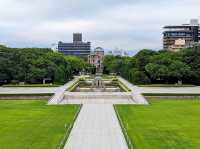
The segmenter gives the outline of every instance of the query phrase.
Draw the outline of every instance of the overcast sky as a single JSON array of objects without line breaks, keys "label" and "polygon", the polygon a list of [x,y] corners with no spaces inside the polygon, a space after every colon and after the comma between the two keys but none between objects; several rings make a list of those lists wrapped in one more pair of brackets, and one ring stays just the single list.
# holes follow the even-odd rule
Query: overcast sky
[{"label": "overcast sky", "polygon": [[70,42],[72,41],[72,32],[82,32],[85,41],[91,41],[93,47],[100,46],[106,49],[122,48],[128,50],[137,50],[145,48],[158,49],[162,48],[162,26],[170,24],[179,24],[188,23],[191,18],[195,18],[200,19],[200,0],[0,0],[0,42],[12,47],[51,47],[51,44],[59,41]]}]

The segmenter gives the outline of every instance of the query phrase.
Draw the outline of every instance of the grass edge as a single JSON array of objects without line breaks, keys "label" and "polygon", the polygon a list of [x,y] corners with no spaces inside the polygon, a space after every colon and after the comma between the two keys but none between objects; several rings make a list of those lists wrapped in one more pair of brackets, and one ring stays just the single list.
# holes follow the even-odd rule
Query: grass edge
[{"label": "grass edge", "polygon": [[121,119],[121,118],[117,110],[116,105],[113,105],[114,109],[118,119],[120,126],[124,136],[129,149],[134,149],[134,146],[130,139],[130,137],[129,137],[124,125],[122,120]]},{"label": "grass edge", "polygon": [[60,142],[57,147],[57,149],[63,149],[65,145],[66,144],[69,137],[71,131],[78,116],[80,112],[83,105],[81,104],[76,112],[75,116],[74,116],[72,121],[68,127],[67,128],[65,123],[65,126],[66,130],[63,138]]}]

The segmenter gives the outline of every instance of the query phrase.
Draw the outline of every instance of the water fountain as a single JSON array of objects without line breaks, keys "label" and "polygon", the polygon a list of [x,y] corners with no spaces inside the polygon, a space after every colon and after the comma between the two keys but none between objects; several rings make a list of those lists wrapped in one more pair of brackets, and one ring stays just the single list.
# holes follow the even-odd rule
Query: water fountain
[{"label": "water fountain", "polygon": [[121,88],[120,88],[119,84],[111,79],[110,80],[108,79],[103,80],[105,79],[103,79],[101,74],[96,74],[96,76],[91,80],[92,79],[84,80],[80,81],[78,85],[76,87],[72,92],[120,92],[124,90]]}]

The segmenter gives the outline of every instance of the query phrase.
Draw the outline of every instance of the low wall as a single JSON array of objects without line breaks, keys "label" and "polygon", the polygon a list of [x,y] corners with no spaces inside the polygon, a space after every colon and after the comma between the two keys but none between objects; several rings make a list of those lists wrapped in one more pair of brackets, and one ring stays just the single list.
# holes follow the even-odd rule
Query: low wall
[{"label": "low wall", "polygon": [[70,90],[72,86],[73,88],[74,86],[78,81],[79,83],[80,77],[75,77],[75,78],[67,83],[63,86],[59,87],[53,96],[49,99],[48,104],[49,105],[60,104],[58,103],[62,102],[63,98],[64,98],[64,94],[66,90]]},{"label": "low wall", "polygon": [[0,96],[0,100],[47,100],[51,98],[51,96],[36,96],[32,95],[34,96]]},{"label": "low wall", "polygon": [[121,82],[127,87],[131,90],[132,97],[134,101],[138,104],[148,104],[148,102],[142,94],[138,87],[129,82],[123,78],[119,76],[117,77],[120,82]]}]

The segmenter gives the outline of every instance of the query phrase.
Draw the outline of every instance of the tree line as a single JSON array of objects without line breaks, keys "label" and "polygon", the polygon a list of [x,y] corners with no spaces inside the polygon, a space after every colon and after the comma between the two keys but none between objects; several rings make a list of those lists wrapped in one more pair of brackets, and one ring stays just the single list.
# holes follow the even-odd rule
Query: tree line
[{"label": "tree line", "polygon": [[187,84],[193,84],[200,85],[200,45],[196,45],[190,48],[184,49],[179,52],[172,52],[164,50],[156,51],[146,49],[142,50],[132,57],[107,56],[105,57],[104,62],[104,73],[108,74],[109,73],[117,73],[131,82],[135,84],[148,84],[153,83],[174,84],[180,82]]},{"label": "tree line", "polygon": [[[104,64],[104,74],[117,73],[131,82],[135,84],[165,83],[172,84],[176,83],[180,81],[186,84],[195,84],[200,85],[200,46],[198,45],[191,48],[184,49],[176,53],[163,50],[157,51],[150,50],[146,49],[142,50],[132,57],[105,56],[103,64]],[[0,82],[5,81],[8,83],[18,82],[33,83],[42,83],[44,78],[50,79],[54,83],[64,83],[71,79],[75,75],[84,70],[86,72],[95,73],[95,68],[88,64],[86,60],[73,56],[66,56],[63,54],[57,52],[53,52],[51,49],[45,48],[11,48],[0,46]]]},{"label": "tree line", "polygon": [[43,48],[9,48],[4,46],[0,46],[0,79],[1,83],[3,81],[9,83],[25,82],[26,83],[42,83],[44,78],[51,80],[51,82],[56,83],[64,83],[71,79],[73,75],[77,75],[78,73],[84,69],[86,70],[91,67],[89,67],[86,61],[78,57],[72,56],[66,56],[63,54],[57,52],[53,52],[51,49]]}]

